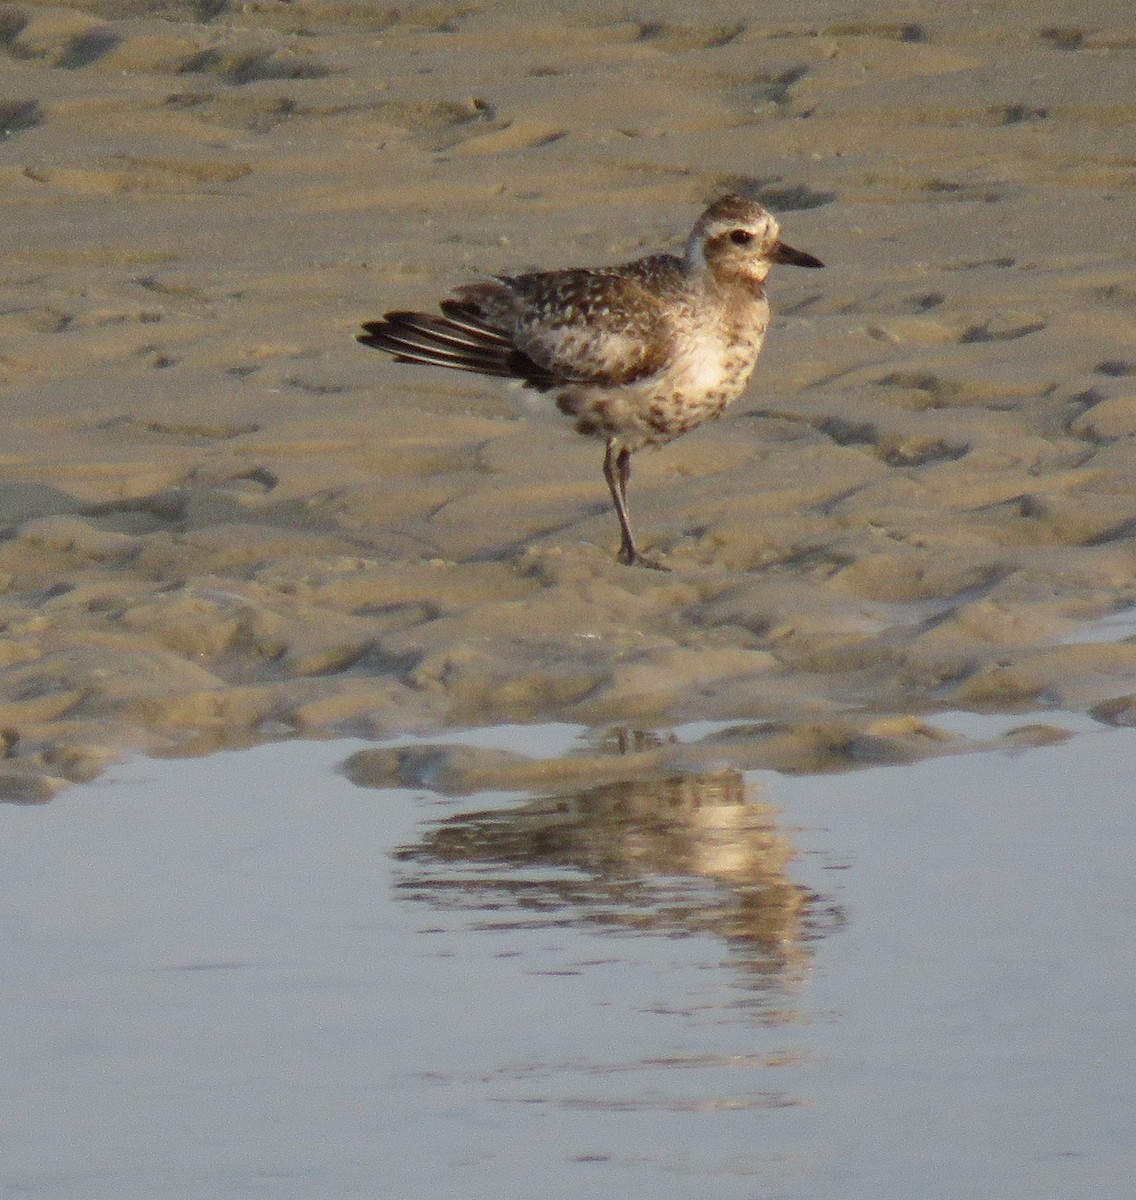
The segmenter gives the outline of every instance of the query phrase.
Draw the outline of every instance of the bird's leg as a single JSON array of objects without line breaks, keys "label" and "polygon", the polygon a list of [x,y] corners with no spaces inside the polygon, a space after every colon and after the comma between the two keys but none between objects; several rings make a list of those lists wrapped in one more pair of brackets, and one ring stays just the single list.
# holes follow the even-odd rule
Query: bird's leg
[{"label": "bird's leg", "polygon": [[626,507],[626,492],[631,470],[631,453],[627,447],[623,447],[617,456],[616,463],[618,482],[621,495]]},{"label": "bird's leg", "polygon": [[616,457],[614,439],[609,438],[606,444],[603,471],[608,486],[621,528],[621,545],[617,556],[620,561],[629,565],[633,563],[637,554],[627,511],[625,495],[627,479],[629,475],[629,464],[625,464],[624,456],[627,452],[624,447]]},{"label": "bird's leg", "polygon": [[606,447],[603,470],[621,527],[621,545],[617,555],[618,561],[628,565],[636,565],[661,570],[670,569],[637,551],[632,534],[626,500],[627,485],[630,477],[630,464],[631,454],[627,447],[621,447],[617,455],[615,451],[615,438],[609,438]]}]

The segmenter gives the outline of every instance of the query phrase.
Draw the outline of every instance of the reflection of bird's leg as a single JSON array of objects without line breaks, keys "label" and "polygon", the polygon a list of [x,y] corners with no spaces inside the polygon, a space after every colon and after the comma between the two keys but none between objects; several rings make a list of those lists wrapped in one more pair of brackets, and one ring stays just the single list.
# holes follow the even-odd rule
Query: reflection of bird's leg
[{"label": "reflection of bird's leg", "polygon": [[616,440],[609,437],[606,447],[603,470],[621,528],[621,544],[617,557],[619,561],[627,565],[636,565],[665,571],[670,569],[642,554],[636,548],[630,524],[626,498],[626,493],[630,475],[631,451],[625,446],[615,453]]}]

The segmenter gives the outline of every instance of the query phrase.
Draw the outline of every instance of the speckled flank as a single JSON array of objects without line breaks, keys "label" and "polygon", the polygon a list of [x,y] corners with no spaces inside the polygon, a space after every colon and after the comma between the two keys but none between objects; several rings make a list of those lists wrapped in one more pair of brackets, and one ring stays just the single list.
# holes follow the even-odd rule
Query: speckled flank
[{"label": "speckled flank", "polygon": [[[781,243],[777,220],[756,202],[730,194],[713,203],[695,224],[681,257],[661,253],[617,266],[500,276],[456,289],[441,305],[443,316],[397,311],[364,326],[361,342],[392,353],[398,360],[518,379],[540,392],[552,392],[552,402],[580,434],[604,438],[609,446],[605,467],[623,533],[620,557],[627,561],[641,560],[630,536],[624,495],[629,454],[647,445],[661,445],[718,415],[746,389],[770,322],[764,281],[776,261],[814,268],[822,263]],[[609,468],[613,453],[623,457],[616,484]]]}]

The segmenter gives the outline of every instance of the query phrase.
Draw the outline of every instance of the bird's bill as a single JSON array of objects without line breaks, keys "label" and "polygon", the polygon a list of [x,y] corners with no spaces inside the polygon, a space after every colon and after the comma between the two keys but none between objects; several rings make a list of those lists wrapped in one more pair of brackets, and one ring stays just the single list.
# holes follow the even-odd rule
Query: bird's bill
[{"label": "bird's bill", "polygon": [[775,263],[795,266],[805,268],[822,268],[825,264],[813,255],[793,248],[782,242],[778,241],[770,256],[771,260]]}]

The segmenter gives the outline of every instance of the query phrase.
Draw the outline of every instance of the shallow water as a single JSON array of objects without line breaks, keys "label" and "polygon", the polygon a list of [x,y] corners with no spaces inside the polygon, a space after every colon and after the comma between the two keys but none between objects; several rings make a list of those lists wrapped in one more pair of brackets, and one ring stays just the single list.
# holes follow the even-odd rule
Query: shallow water
[{"label": "shallow water", "polygon": [[[0,807],[0,940],[5,966],[2,1069],[9,1100],[0,1135],[2,1193],[42,1197],[391,1196],[771,1197],[1126,1198],[1135,1167],[1133,1079],[1136,1039],[1130,930],[1136,917],[1136,813],[1130,799],[1136,732],[1082,733],[1061,746],[811,777],[722,773],[603,787],[550,801],[488,792],[454,801],[420,791],[358,789],[334,769],[359,743],[290,743],[194,760],[133,762],[44,806]],[[570,747],[575,733],[565,726],[525,734],[545,754]],[[518,735],[501,729],[470,736],[487,746]]]}]

